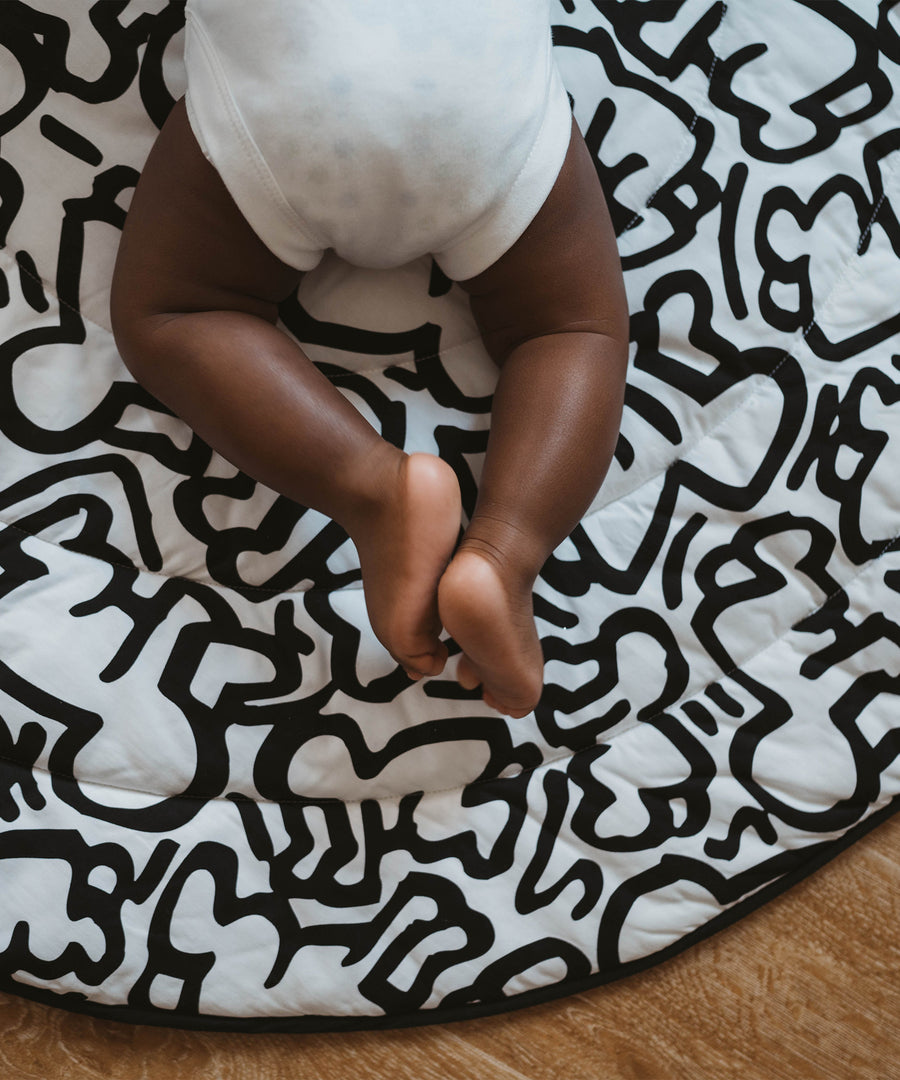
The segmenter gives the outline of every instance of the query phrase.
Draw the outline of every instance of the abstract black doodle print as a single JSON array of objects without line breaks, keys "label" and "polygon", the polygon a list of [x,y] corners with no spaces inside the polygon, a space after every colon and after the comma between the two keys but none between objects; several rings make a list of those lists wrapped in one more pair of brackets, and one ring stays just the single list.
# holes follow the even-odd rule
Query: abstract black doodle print
[{"label": "abstract black doodle print", "polygon": [[[412,684],[378,644],[367,623],[355,551],[340,527],[242,476],[131,380],[109,332],[108,283],[132,190],[159,126],[184,88],[182,4],[161,0],[3,0],[0,12],[0,898],[2,988],[67,1007],[152,1023],[284,1030],[420,1022],[510,1008],[614,978],[671,954],[804,876],[893,810],[900,792],[900,565],[898,507],[900,272],[900,10],[886,2],[552,0],[555,53],[614,215],[629,296],[632,346],[625,416],[612,470],[591,510],[543,568],[534,603],[546,658],[546,689],[538,709],[520,722],[493,713],[452,674]],[[281,309],[282,324],[383,435],[404,448],[437,452],[455,468],[471,513],[487,437],[495,372],[477,338],[464,295],[425,260],[394,271],[358,271],[329,256]]]}]

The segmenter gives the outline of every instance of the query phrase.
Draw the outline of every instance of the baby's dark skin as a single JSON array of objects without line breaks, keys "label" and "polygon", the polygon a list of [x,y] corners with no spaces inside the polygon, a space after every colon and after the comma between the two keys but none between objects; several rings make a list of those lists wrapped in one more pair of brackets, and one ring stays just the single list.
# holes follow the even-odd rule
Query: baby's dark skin
[{"label": "baby's dark skin", "polygon": [[486,705],[517,718],[535,708],[543,686],[543,656],[533,617],[532,589],[544,561],[580,521],[599,489],[612,457],[621,417],[627,356],[628,316],[615,237],[590,153],[574,123],[567,157],[550,195],[524,234],[497,262],[475,277],[461,282],[488,353],[499,368],[488,447],[475,512],[458,546],[461,511],[458,481],[451,467],[433,454],[405,453],[384,440],[276,324],[278,303],[296,290],[303,274],[279,261],[252,231],[196,142],[181,100],[169,115],[142,173],[123,232],[111,294],[112,326],[122,358],[137,380],[182,418],[217,451],[259,482],[338,521],[357,547],[371,629],[412,679],[440,674],[448,657],[442,626],[462,650],[456,677],[469,690],[480,686]]}]

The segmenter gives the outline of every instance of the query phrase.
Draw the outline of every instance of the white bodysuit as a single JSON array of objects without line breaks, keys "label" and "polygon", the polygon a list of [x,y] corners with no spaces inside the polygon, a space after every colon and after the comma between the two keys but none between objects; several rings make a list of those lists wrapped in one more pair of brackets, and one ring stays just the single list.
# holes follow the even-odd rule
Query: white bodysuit
[{"label": "white bodysuit", "polygon": [[187,111],[195,137],[254,231],[278,259],[300,270],[311,270],[329,248],[354,265],[379,268],[399,265],[432,253],[446,274],[457,281],[476,275],[497,260],[522,234],[549,194],[564,160],[571,135],[572,111],[553,58],[548,0],[189,0],[187,7]]}]

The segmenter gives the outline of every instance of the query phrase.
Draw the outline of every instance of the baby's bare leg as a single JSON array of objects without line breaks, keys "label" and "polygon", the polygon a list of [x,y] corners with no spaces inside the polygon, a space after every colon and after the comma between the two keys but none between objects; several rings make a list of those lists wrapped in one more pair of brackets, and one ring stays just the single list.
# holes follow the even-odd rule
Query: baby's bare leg
[{"label": "baby's bare leg", "polygon": [[510,715],[523,716],[536,705],[542,688],[543,659],[532,613],[532,586],[545,560],[580,521],[601,485],[614,450],[620,424],[627,357],[628,315],[615,237],[591,157],[575,125],[562,173],[536,218],[511,250],[480,276],[460,283],[471,295],[472,309],[489,352],[502,369],[492,406],[491,432],[476,508],[459,550],[440,583],[439,606],[444,625],[463,650],[457,677],[468,687],[482,684],[485,702]]},{"label": "baby's bare leg", "polygon": [[413,677],[440,672],[446,659],[436,602],[437,583],[454,550],[460,522],[459,489],[452,469],[433,455],[404,453],[386,442],[308,359],[294,341],[276,327],[277,303],[295,289],[302,275],[276,259],[249,228],[193,137],[182,102],[168,119],[142,173],[123,232],[111,295],[113,328],[122,357],[136,378],[230,461],[275,490],[340,522],[359,550],[367,606],[374,631],[391,654]]}]

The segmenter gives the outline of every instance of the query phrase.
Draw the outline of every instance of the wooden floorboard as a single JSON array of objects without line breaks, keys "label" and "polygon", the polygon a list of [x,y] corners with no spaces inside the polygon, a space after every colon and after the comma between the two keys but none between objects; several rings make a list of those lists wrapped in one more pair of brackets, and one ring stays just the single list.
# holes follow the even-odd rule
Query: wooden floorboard
[{"label": "wooden floorboard", "polygon": [[406,1080],[557,1080],[880,1080],[900,1080],[900,817],[884,824],[804,882],[730,928],[660,966],[610,986],[503,1016],[399,1031],[306,1035],[255,1035],[192,1032],[123,1025],[57,1010],[8,995],[0,995],[0,1076],[7,1080],[169,1080],[176,1075],[194,1080]]}]

